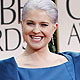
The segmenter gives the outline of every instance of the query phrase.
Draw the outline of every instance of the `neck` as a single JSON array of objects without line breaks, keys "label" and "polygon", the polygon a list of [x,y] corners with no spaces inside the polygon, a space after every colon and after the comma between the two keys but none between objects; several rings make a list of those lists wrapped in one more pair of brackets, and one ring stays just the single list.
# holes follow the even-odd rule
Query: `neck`
[{"label": "neck", "polygon": [[41,49],[35,50],[29,47],[27,47],[24,53],[24,56],[28,56],[35,57],[35,58],[39,57],[43,58],[49,56],[50,51],[49,50],[47,45],[46,47],[45,47]]}]

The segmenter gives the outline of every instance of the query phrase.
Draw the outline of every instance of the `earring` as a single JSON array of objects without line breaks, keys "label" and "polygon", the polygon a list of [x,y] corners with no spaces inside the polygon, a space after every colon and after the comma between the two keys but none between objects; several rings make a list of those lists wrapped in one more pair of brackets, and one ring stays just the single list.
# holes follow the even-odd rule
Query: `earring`
[{"label": "earring", "polygon": [[53,35],[51,39],[53,46],[54,44],[54,42]]}]

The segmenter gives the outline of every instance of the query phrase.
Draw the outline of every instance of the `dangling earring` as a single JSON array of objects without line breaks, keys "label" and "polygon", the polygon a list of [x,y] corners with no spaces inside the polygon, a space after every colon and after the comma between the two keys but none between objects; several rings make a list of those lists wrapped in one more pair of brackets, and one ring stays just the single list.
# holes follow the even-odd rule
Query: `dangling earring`
[{"label": "dangling earring", "polygon": [[54,42],[53,35],[51,39],[53,46],[54,44]]}]

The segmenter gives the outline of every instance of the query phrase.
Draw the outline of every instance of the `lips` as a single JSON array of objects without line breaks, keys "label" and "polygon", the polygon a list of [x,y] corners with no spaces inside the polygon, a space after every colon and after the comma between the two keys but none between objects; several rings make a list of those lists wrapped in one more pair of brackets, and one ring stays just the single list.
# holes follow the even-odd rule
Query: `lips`
[{"label": "lips", "polygon": [[30,35],[31,39],[35,41],[41,41],[43,38],[43,36],[38,36]]}]

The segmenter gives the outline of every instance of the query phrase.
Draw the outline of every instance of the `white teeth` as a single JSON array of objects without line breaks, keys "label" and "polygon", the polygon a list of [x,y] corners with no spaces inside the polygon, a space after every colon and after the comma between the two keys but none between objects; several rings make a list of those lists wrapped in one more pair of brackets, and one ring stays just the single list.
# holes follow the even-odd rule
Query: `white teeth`
[{"label": "white teeth", "polygon": [[33,39],[36,41],[40,41],[41,39],[41,37],[38,37],[32,36],[32,40]]},{"label": "white teeth", "polygon": [[32,36],[33,39],[41,39],[41,37],[34,37]]},{"label": "white teeth", "polygon": [[36,41],[40,41],[42,39],[33,39]]}]

